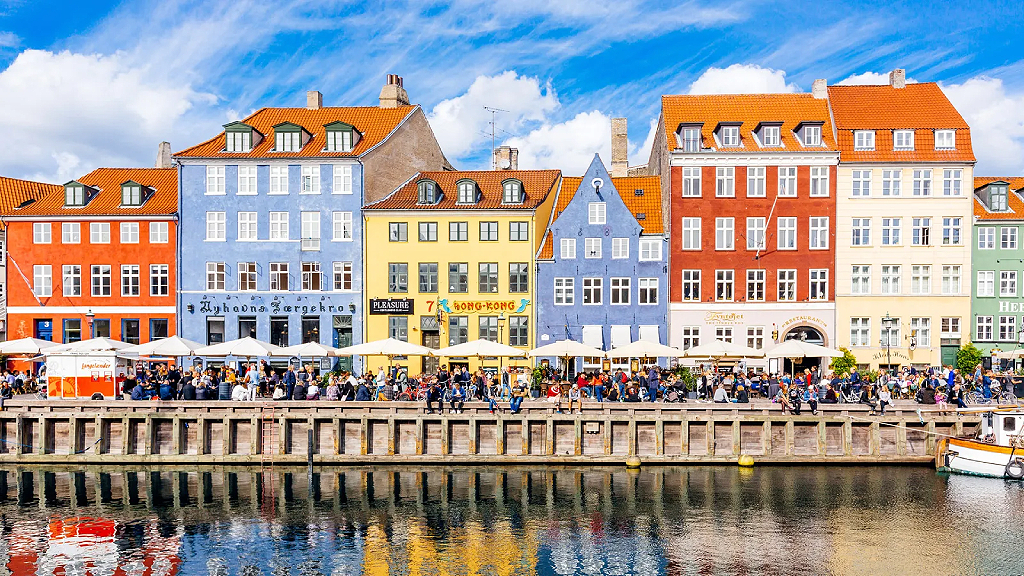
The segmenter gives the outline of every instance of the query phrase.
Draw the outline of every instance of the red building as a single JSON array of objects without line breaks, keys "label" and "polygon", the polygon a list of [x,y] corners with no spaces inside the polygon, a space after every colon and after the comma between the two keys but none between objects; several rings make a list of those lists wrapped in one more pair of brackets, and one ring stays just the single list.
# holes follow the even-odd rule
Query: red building
[{"label": "red building", "polygon": [[77,180],[52,188],[37,198],[27,201],[3,219],[7,238],[8,338],[13,339],[30,336],[64,343],[102,336],[137,344],[175,334],[177,172],[175,168],[125,169],[100,168]]},{"label": "red building", "polygon": [[836,169],[839,158],[823,86],[814,94],[663,96],[662,117],[648,169],[661,176],[667,202],[667,225],[671,232],[669,263],[670,302],[669,307],[670,344],[684,348],[717,339],[760,348],[770,348],[775,340],[797,337],[820,344],[833,345],[835,316],[834,282],[836,198]]}]

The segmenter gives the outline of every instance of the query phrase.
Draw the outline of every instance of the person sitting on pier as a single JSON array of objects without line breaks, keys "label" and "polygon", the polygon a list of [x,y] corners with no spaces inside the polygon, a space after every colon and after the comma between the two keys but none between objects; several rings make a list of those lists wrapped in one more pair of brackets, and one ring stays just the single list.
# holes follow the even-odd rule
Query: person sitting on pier
[{"label": "person sitting on pier", "polygon": [[799,388],[794,382],[788,385],[787,391],[790,413],[796,415],[800,415],[802,399],[802,394]]},{"label": "person sitting on pier", "polygon": [[462,386],[461,382],[455,382],[452,391],[451,389],[450,409],[450,413],[462,413],[464,404],[466,397],[465,389]]},{"label": "person sitting on pier", "polygon": [[744,386],[742,384],[737,386],[736,399],[735,401],[738,403],[749,403],[749,394]]},{"label": "person sitting on pier", "polygon": [[714,392],[713,397],[713,401],[716,403],[729,403],[729,399],[725,389],[725,384],[720,382]]},{"label": "person sitting on pier", "polygon": [[248,400],[249,393],[245,386],[244,381],[238,379],[235,383],[232,389],[231,396],[231,400],[236,401],[244,401]]},{"label": "person sitting on pier", "polygon": [[830,382],[825,384],[825,393],[821,401],[823,403],[834,404],[838,404],[838,395],[836,391]]},{"label": "person sitting on pier", "polygon": [[630,383],[626,388],[624,400],[626,402],[641,402],[639,387],[634,383]]},{"label": "person sitting on pier", "polygon": [[886,406],[892,406],[892,397],[891,393],[887,387],[883,386],[879,388],[878,394],[878,398],[881,415],[884,417]]},{"label": "person sitting on pier", "polygon": [[557,413],[561,414],[563,412],[561,408],[562,391],[558,381],[552,381],[548,387],[547,398],[548,401],[555,404]]},{"label": "person sitting on pier", "polygon": [[307,388],[304,380],[298,380],[293,388],[292,393],[292,400],[306,400],[307,396]]},{"label": "person sitting on pier", "polygon": [[568,391],[568,409],[570,414],[572,415],[574,402],[579,413],[582,414],[581,389],[575,382]]},{"label": "person sitting on pier", "polygon": [[788,414],[792,406],[789,397],[788,390],[785,384],[781,382],[777,393],[773,400],[775,402],[780,404],[783,414]]},{"label": "person sitting on pier", "polygon": [[522,403],[525,397],[528,395],[528,391],[520,381],[516,381],[512,389],[510,401],[509,399],[510,410],[512,414],[517,414],[520,412]]},{"label": "person sitting on pier", "polygon": [[427,408],[427,414],[434,414],[433,403],[437,403],[439,413],[443,413],[442,386],[438,380],[434,380],[431,384],[426,396]]},{"label": "person sitting on pier", "polygon": [[859,403],[867,405],[870,407],[869,415],[875,415],[876,404],[873,386],[866,384],[861,387]]}]

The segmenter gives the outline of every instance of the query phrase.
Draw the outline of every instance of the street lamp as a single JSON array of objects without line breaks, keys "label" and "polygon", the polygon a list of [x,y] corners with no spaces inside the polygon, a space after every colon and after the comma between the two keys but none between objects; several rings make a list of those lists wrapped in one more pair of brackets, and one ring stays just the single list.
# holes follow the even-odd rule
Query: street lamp
[{"label": "street lamp", "polygon": [[86,317],[89,333],[89,337],[90,339],[94,338],[93,326],[94,324],[94,318],[95,314],[89,309],[85,315]]},{"label": "street lamp", "polygon": [[891,329],[894,322],[894,319],[890,317],[888,311],[882,321],[886,333],[885,346],[886,346],[887,370],[891,368],[891,359],[890,355],[891,339]]},{"label": "street lamp", "polygon": [[[503,330],[506,318],[503,311],[499,314],[498,321],[499,337],[498,342],[502,344],[503,334]],[[502,361],[502,357],[499,355],[499,372],[498,374],[499,382],[501,382]]]}]

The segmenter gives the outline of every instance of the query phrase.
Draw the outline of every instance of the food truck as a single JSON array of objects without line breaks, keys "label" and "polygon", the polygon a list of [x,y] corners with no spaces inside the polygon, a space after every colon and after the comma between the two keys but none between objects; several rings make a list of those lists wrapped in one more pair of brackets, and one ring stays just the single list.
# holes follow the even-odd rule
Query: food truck
[{"label": "food truck", "polygon": [[114,398],[119,394],[129,370],[134,370],[134,363],[139,355],[113,350],[102,351],[59,351],[46,353],[46,367],[48,398],[98,398],[97,393],[104,398]]}]

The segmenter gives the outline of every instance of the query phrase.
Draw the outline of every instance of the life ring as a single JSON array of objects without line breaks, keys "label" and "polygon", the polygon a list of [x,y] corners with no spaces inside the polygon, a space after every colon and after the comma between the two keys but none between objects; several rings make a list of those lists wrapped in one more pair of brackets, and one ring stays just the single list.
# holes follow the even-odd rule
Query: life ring
[{"label": "life ring", "polygon": [[1008,462],[1004,470],[1004,477],[1015,480],[1020,480],[1024,479],[1024,461],[1020,458],[1014,458]]}]

